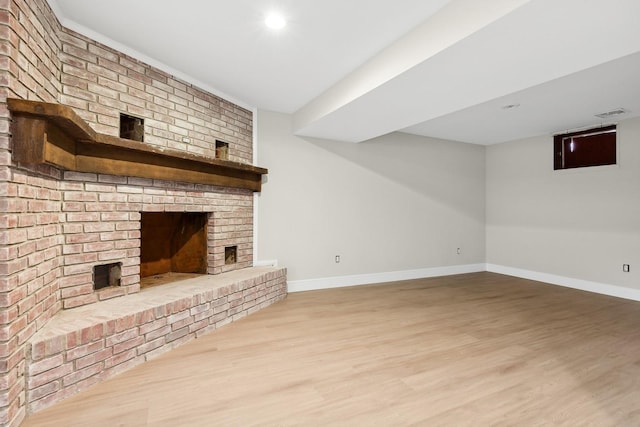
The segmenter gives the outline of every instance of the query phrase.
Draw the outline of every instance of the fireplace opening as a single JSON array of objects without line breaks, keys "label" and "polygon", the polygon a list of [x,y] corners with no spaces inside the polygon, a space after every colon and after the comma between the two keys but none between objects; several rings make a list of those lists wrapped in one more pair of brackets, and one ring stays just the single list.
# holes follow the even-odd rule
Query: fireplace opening
[{"label": "fireplace opening", "polygon": [[142,288],[171,282],[207,273],[207,223],[208,213],[141,212],[141,235],[140,272]]},{"label": "fireplace opening", "polygon": [[112,264],[96,265],[93,269],[93,280],[94,290],[97,290],[109,287],[120,286],[122,263],[110,263]]}]

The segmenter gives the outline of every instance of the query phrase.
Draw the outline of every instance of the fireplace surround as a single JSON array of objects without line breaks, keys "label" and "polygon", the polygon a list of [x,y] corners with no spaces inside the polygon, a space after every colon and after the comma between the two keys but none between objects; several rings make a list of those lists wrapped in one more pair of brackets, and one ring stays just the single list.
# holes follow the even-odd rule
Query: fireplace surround
[{"label": "fireplace surround", "polygon": [[[60,285],[63,308],[71,308],[118,296],[137,292],[146,284],[153,284],[153,276],[169,273],[217,274],[251,266],[252,260],[252,192],[261,190],[261,177],[267,170],[255,166],[151,147],[140,142],[97,133],[71,108],[65,105],[9,98],[6,104],[12,114],[11,126],[14,162],[21,167],[53,166],[61,171],[59,185],[61,200],[60,211],[66,220],[62,228],[64,266]],[[96,286],[96,276],[108,268],[108,286]],[[236,252],[229,263],[229,247],[240,248],[240,255]]]},{"label": "fireplace surround", "polygon": [[[253,165],[253,112],[136,59],[62,27],[45,0],[9,0],[0,4],[0,269],[0,425],[17,426],[29,412],[40,410],[85,388],[286,297],[286,269],[276,267],[253,267],[253,198],[267,170]],[[181,231],[158,238],[151,248],[167,241],[160,253],[149,252],[142,243],[146,220],[160,218]],[[145,280],[155,277],[157,286],[141,287]],[[163,283],[157,276],[170,276]],[[130,118],[123,126],[120,117]],[[192,255],[181,257],[183,249]]]},{"label": "fireplace surround", "polygon": [[[46,181],[49,200],[45,203],[29,202],[15,205],[15,210],[34,211],[35,215],[49,214],[53,223],[44,242],[58,242],[58,247],[42,257],[27,257],[27,264],[33,263],[36,277],[41,266],[52,267],[56,286],[48,295],[52,310],[49,315],[40,317],[18,353],[23,353],[24,409],[26,413],[38,411],[94,384],[286,297],[286,276],[283,268],[252,268],[253,192],[261,189],[261,177],[267,170],[247,164],[147,146],[140,142],[97,133],[69,106],[9,98],[6,104],[12,115],[13,176],[37,179],[39,169],[50,168],[28,190],[17,187],[18,194],[37,195]],[[17,301],[18,314],[23,311],[24,301]],[[17,252],[29,244],[22,241]],[[26,276],[21,272],[17,284]],[[28,238],[31,228],[24,227]]]},{"label": "fireplace surround", "polygon": [[[286,270],[275,268],[252,269],[253,192],[261,190],[261,177],[267,170],[256,166],[147,146],[143,143],[97,133],[71,108],[65,105],[9,98],[6,104],[12,115],[11,132],[15,175],[35,176],[38,168],[52,167],[47,181],[55,195],[46,204],[28,203],[18,209],[49,212],[59,220],[49,236],[60,244],[57,261],[55,304],[64,310],[50,315],[24,343],[24,404],[27,413],[37,411],[111,376],[279,300],[286,295]],[[34,257],[34,261],[53,266],[55,258],[51,250],[51,261]]]}]

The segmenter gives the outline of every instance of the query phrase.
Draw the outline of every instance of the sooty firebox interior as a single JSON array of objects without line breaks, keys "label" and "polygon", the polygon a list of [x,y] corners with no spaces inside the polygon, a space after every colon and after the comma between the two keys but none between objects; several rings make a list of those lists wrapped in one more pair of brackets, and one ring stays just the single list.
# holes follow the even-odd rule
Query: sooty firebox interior
[{"label": "sooty firebox interior", "polygon": [[140,265],[141,287],[145,287],[177,280],[187,276],[207,273],[207,213],[151,212],[142,212],[141,217],[141,261]]}]

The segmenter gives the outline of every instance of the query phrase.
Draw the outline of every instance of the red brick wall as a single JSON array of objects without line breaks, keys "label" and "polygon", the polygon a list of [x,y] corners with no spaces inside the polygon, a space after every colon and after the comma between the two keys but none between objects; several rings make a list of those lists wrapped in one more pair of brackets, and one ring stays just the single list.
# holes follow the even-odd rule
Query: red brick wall
[{"label": "red brick wall", "polygon": [[60,26],[58,21],[44,1],[2,0],[0,4],[0,67],[3,77],[0,82],[2,89],[2,101],[7,96],[28,99],[35,99],[50,102],[57,102],[61,90],[60,75],[60,61],[58,55],[62,43],[59,38]]},{"label": "red brick wall", "polygon": [[[63,195],[62,212],[66,215],[63,227],[63,268],[60,286],[64,308],[70,308],[139,291],[140,237],[140,212],[209,212],[208,241],[209,250],[208,273],[213,274],[252,266],[253,197],[251,191],[230,189],[187,183],[175,183],[139,178],[72,172],[66,171],[60,186]],[[103,289],[97,292],[93,291],[92,272],[95,265],[122,261],[123,270],[120,287]],[[238,246],[238,262],[233,265],[224,265],[224,247],[232,244]]]},{"label": "red brick wall", "polygon": [[[124,113],[145,119],[145,143],[214,158],[216,139],[229,143],[229,161],[252,163],[252,116],[251,112],[85,37],[61,27],[45,0],[0,0],[0,425],[18,425],[25,415],[25,342],[60,310],[136,291],[139,287],[139,212],[145,210],[199,211],[211,213],[209,227],[209,274],[250,266],[252,259],[252,193],[248,191],[93,174],[76,174],[45,166],[24,167],[13,164],[11,158],[10,117],[5,100],[11,97],[62,103],[70,106],[98,132],[117,136],[119,132],[119,113]],[[124,270],[121,288],[93,292],[91,270],[95,263],[123,262]],[[224,266],[224,245],[238,245],[239,262],[231,266]]]},{"label": "red brick wall", "polygon": [[61,44],[58,36],[59,24],[43,1],[2,0],[0,4],[0,260],[0,425],[18,424],[25,414],[25,342],[60,309],[59,278],[61,274],[62,230],[61,194],[57,187],[60,172],[43,166],[32,170],[22,170],[12,167],[10,149],[9,116],[4,99],[14,97],[55,102],[61,89],[59,51]]},{"label": "red brick wall", "polygon": [[70,106],[98,132],[115,136],[119,136],[119,116],[121,112],[145,119],[144,141],[150,144],[215,158],[215,145],[216,139],[229,143],[229,160],[244,163],[252,163],[252,113],[248,111],[134,59],[64,28],[60,36],[62,47],[60,57],[62,64],[62,92],[59,102]]}]

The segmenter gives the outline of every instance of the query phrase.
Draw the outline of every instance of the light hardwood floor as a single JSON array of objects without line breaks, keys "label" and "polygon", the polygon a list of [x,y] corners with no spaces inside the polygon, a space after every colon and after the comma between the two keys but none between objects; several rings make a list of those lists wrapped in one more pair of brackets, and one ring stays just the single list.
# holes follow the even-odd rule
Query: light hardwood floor
[{"label": "light hardwood floor", "polygon": [[490,273],[474,274],[293,294],[288,299],[98,385],[59,404],[27,418],[23,426],[364,426],[564,425],[571,426],[640,426],[640,303],[567,289]]}]

